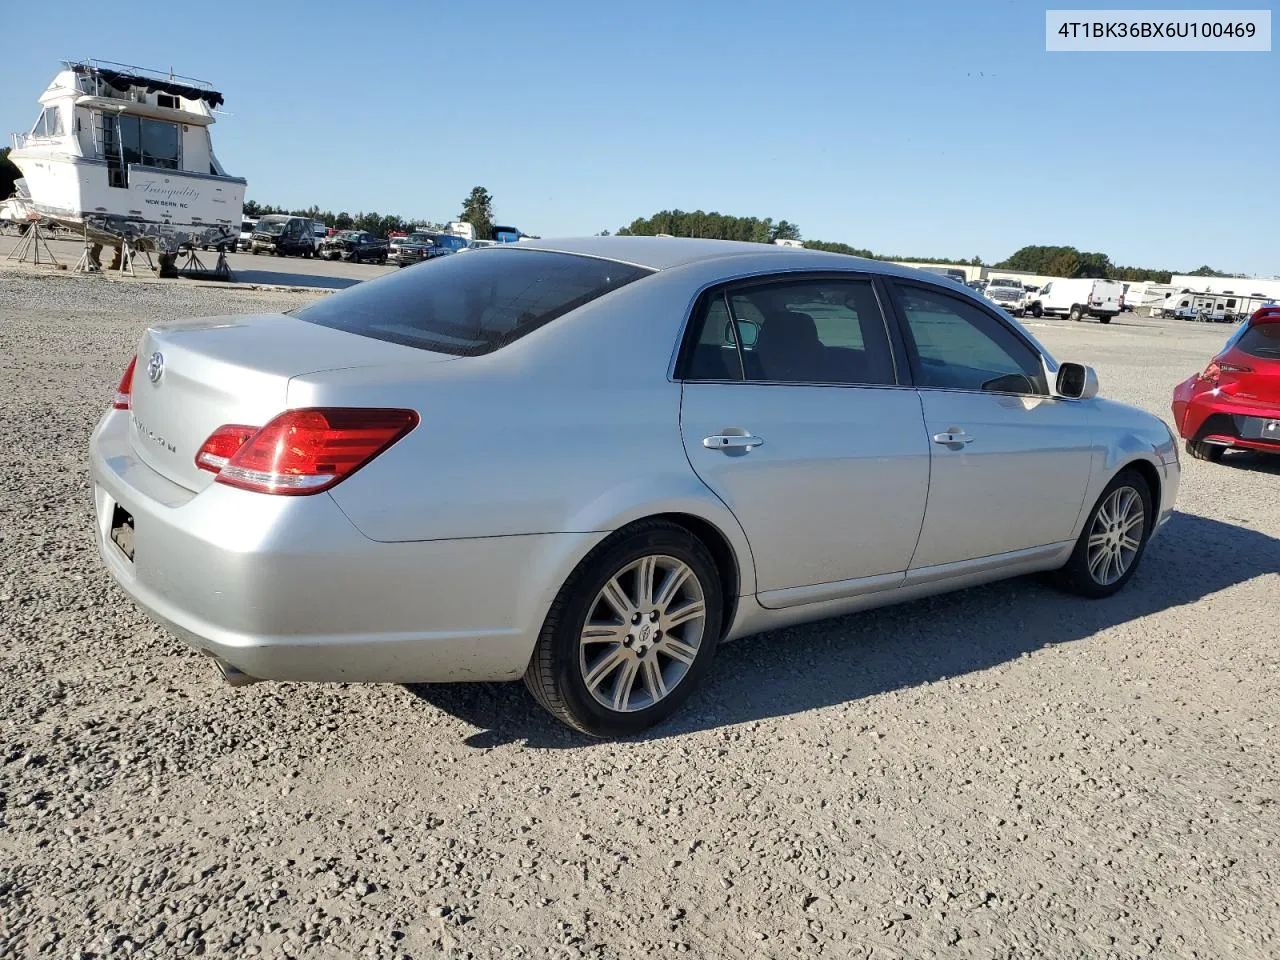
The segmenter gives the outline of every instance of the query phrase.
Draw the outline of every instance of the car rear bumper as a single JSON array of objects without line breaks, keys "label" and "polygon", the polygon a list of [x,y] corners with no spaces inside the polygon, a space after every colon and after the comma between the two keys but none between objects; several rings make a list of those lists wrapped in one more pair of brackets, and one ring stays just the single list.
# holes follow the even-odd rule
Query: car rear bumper
[{"label": "car rear bumper", "polygon": [[1280,443],[1264,438],[1243,436],[1247,419],[1280,420],[1280,404],[1252,401],[1232,396],[1212,388],[1203,389],[1204,382],[1197,374],[1175,387],[1172,404],[1173,417],[1181,437],[1188,440],[1238,448],[1280,453]]},{"label": "car rear bumper", "polygon": [[[95,536],[103,562],[119,585],[149,614],[190,645],[259,680],[437,682],[516,679],[523,673],[546,611],[559,584],[538,582],[548,565],[539,561],[564,545],[550,542],[575,535],[555,534],[392,543],[373,542],[358,531],[328,494],[277,498],[214,484],[195,494],[165,479],[136,457],[129,443],[127,411],[110,411],[90,441],[96,517]],[[117,505],[133,517],[133,561],[109,536]]]}]

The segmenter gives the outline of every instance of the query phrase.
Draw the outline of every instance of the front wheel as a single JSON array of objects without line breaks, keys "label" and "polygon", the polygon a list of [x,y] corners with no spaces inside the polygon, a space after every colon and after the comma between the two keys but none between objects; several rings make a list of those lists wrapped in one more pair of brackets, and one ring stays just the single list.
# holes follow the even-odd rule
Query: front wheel
[{"label": "front wheel", "polygon": [[1042,317],[1043,313],[1043,308],[1038,302],[1031,307],[1031,315],[1037,319]]},{"label": "front wheel", "polygon": [[1103,324],[1110,324],[1113,315],[1103,315],[1099,317],[1099,322]]},{"label": "front wheel", "polygon": [[1126,468],[1116,475],[1106,487],[1091,511],[1069,561],[1053,576],[1060,587],[1092,599],[1108,597],[1119,591],[1136,571],[1154,526],[1154,513],[1152,493],[1145,479],[1136,469]]},{"label": "front wheel", "polygon": [[633,735],[665,719],[686,699],[712,660],[721,629],[722,591],[714,560],[705,545],[685,528],[656,519],[635,524],[603,542],[581,562],[560,591],[547,617],[523,680],[540,704],[558,719],[581,732],[600,737]]}]

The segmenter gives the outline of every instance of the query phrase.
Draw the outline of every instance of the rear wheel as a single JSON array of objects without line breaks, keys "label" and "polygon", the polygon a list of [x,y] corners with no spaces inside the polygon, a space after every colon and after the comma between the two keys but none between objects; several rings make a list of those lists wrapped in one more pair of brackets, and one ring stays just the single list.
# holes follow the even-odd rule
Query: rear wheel
[{"label": "rear wheel", "polygon": [[1072,321],[1080,321],[1083,315],[1083,311],[1080,305],[1076,304],[1073,304],[1070,309],[1068,315],[1068,319]]},{"label": "rear wheel", "polygon": [[1126,467],[1108,484],[1091,511],[1069,561],[1053,576],[1058,585],[1069,591],[1091,598],[1103,598],[1118,592],[1133,575],[1137,568],[1154,525],[1152,494],[1147,482],[1138,471]]},{"label": "rear wheel", "polygon": [[542,706],[567,725],[593,736],[624,736],[640,732],[668,717],[686,699],[712,660],[721,629],[722,589],[713,558],[703,543],[682,527],[662,520],[639,522],[602,543],[581,562],[560,591],[548,615],[523,680]]},{"label": "rear wheel", "polygon": [[1186,452],[1194,459],[1215,463],[1220,462],[1225,453],[1226,448],[1220,445],[1188,440],[1185,445]]}]

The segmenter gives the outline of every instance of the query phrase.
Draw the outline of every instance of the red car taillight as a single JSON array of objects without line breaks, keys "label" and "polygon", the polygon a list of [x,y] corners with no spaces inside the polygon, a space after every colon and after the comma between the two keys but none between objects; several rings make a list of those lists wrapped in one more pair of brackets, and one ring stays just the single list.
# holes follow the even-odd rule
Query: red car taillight
[{"label": "red car taillight", "polygon": [[[311,408],[285,411],[259,430],[229,424],[214,431],[196,456],[197,466],[217,473],[216,482],[258,492],[283,495],[305,495],[325,491],[372,460],[412,430],[420,420],[413,410],[353,408]],[[226,461],[219,467],[217,462],[226,455]]]},{"label": "red car taillight", "polygon": [[130,361],[119,382],[113,403],[113,409],[122,410],[130,409],[131,401],[132,381],[136,364],[136,354]]},{"label": "red car taillight", "polygon": [[1251,373],[1253,368],[1215,360],[1209,363],[1204,372],[1200,375],[1202,379],[1215,384],[1220,383],[1223,375],[1229,376],[1239,374]]},{"label": "red car taillight", "polygon": [[196,467],[217,474],[230,460],[258,431],[258,427],[234,424],[219,426],[204,443],[195,458]]}]

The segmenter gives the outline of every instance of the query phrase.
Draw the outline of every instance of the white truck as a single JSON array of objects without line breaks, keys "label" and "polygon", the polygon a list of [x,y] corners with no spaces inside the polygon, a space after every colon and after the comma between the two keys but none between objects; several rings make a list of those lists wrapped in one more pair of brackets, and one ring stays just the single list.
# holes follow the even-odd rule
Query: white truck
[{"label": "white truck", "polygon": [[1104,324],[1120,313],[1124,300],[1124,285],[1119,281],[1100,279],[1081,278],[1077,279],[1057,279],[1044,284],[1029,308],[1033,316],[1039,317],[1043,315],[1062,316],[1078,321],[1087,316],[1095,317]]},{"label": "white truck", "polygon": [[985,297],[1016,316],[1023,316],[1025,306],[1025,290],[1021,280],[1015,278],[991,277],[984,292]]}]

